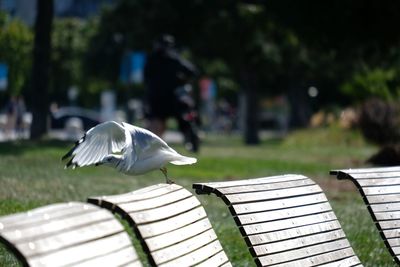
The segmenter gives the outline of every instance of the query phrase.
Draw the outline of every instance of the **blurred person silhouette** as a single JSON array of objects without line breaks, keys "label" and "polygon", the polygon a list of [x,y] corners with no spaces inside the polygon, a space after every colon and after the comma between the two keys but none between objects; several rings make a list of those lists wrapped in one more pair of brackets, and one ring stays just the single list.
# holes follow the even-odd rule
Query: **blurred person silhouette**
[{"label": "blurred person silhouette", "polygon": [[146,89],[145,100],[145,113],[149,123],[148,128],[158,136],[162,137],[166,129],[166,122],[168,118],[172,117],[176,119],[178,123],[179,129],[184,135],[187,148],[193,151],[197,151],[199,143],[196,126],[198,122],[198,118],[193,98],[191,94],[192,89],[190,83],[197,75],[197,69],[192,63],[186,60],[179,55],[176,49],[174,36],[164,34],[153,43],[153,50],[146,62],[144,70],[144,81]]},{"label": "blurred person silhouette", "polygon": [[16,110],[15,133],[16,132],[18,138],[20,138],[24,136],[25,125],[24,124],[24,115],[26,111],[26,107],[25,102],[23,96],[22,97],[21,95],[17,97]]},{"label": "blurred person silhouette", "polygon": [[18,101],[17,96],[13,95],[12,95],[9,100],[6,106],[6,113],[7,117],[6,126],[6,132],[7,138],[11,138],[13,137],[15,132],[14,131],[16,124],[17,105]]},{"label": "blurred person silhouette", "polygon": [[24,128],[23,121],[23,117],[26,110],[25,104],[24,100],[22,96],[18,96],[12,95],[14,96],[11,96],[6,108],[7,116],[7,123],[6,132],[9,138],[14,139],[12,138],[17,138],[22,136]]}]

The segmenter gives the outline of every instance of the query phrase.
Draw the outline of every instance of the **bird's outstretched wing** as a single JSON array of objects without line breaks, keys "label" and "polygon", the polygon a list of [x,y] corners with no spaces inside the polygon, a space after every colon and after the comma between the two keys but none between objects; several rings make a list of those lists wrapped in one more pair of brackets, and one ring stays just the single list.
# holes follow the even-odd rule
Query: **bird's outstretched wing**
[{"label": "bird's outstretched wing", "polygon": [[125,146],[125,128],[120,124],[113,121],[109,121],[100,124],[88,130],[82,138],[76,142],[75,146],[65,155],[61,159],[71,158],[65,167],[78,167],[91,165],[99,162],[106,156],[112,153],[120,153]]}]

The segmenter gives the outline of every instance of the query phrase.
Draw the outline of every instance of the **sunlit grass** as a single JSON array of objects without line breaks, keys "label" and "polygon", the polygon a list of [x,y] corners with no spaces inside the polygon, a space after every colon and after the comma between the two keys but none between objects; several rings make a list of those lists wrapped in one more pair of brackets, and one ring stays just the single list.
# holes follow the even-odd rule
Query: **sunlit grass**
[{"label": "sunlit grass", "polygon": [[[244,146],[238,136],[210,136],[205,139],[198,157],[198,164],[191,166],[169,166],[170,177],[178,183],[190,190],[194,182],[241,179],[288,173],[300,173],[312,178],[323,187],[354,249],[365,266],[394,266],[390,256],[386,250],[359,194],[351,183],[337,180],[329,175],[329,170],[333,169],[364,166],[364,161],[377,149],[364,142],[358,133],[334,129],[317,129],[298,131],[291,134],[285,139],[264,140],[259,146]],[[123,193],[154,184],[165,182],[162,173],[157,171],[141,176],[132,177],[117,173],[115,170],[104,167],[91,167],[74,170],[64,170],[60,157],[71,147],[72,143],[45,141],[38,143],[26,141],[25,142],[0,144],[0,215],[10,214],[57,202],[76,201],[84,201],[90,196]],[[235,266],[254,266],[251,256],[226,206],[216,196],[198,196],[204,206],[224,248]],[[0,266],[15,266],[12,256],[0,246]],[[173,144],[173,147],[183,153],[188,154],[181,145]]]}]

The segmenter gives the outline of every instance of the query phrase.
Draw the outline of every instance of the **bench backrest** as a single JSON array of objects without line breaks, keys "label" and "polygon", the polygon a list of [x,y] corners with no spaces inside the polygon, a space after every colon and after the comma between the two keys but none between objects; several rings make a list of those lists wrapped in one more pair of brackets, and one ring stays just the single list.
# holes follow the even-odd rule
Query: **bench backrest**
[{"label": "bench backrest", "polygon": [[137,267],[142,266],[128,236],[120,222],[108,211],[87,203],[72,202],[51,205],[12,215],[0,217],[0,239],[16,256],[24,266],[109,266],[128,266]]},{"label": "bench backrest", "polygon": [[189,191],[178,185],[159,184],[125,194],[112,196],[92,197],[87,200],[90,202],[109,209],[118,213],[130,223],[136,233],[149,257],[151,265],[164,266],[231,266],[227,257],[208,219],[204,209],[196,197]]},{"label": "bench backrest", "polygon": [[327,264],[327,266],[360,266],[360,262],[350,245],[327,199],[319,186],[307,177],[299,175],[284,175],[278,176],[235,181],[193,184],[193,187],[198,194],[208,194],[213,193],[222,198],[229,208],[258,266],[310,266]]},{"label": "bench backrest", "polygon": [[368,168],[358,169],[336,170],[331,171],[331,175],[336,175],[338,179],[348,179],[352,181],[359,190],[375,223],[386,246],[397,263],[400,264],[400,167],[389,167],[385,168]]}]

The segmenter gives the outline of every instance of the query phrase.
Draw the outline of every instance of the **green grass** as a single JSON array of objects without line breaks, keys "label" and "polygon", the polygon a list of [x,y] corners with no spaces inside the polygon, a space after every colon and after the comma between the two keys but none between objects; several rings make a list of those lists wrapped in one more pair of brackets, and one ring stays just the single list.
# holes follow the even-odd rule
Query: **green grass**
[{"label": "green grass", "polygon": [[[260,146],[244,146],[239,137],[211,136],[206,138],[200,152],[197,156],[199,160],[197,164],[192,166],[169,166],[169,176],[179,184],[192,191],[191,186],[194,182],[243,179],[279,174],[298,173],[309,176],[323,187],[342,225],[351,244],[365,266],[395,266],[368,214],[367,210],[354,186],[349,181],[339,181],[328,175],[330,169],[366,166],[364,162],[377,148],[365,144],[358,133],[332,128],[330,129],[314,129],[295,132],[283,140],[265,140]],[[25,141],[14,143],[0,143],[0,216],[28,210],[40,206],[57,202],[74,201],[85,201],[88,196],[122,193],[165,181],[161,172],[152,172],[142,176],[132,177],[117,173],[115,170],[104,167],[91,167],[74,170],[64,170],[60,158],[73,144],[46,140],[39,143]],[[255,266],[226,206],[216,196],[202,196],[198,197],[203,204],[229,257],[235,266]],[[0,266],[18,266],[12,254],[0,246]],[[178,150],[186,154],[181,145],[173,145]]]}]

